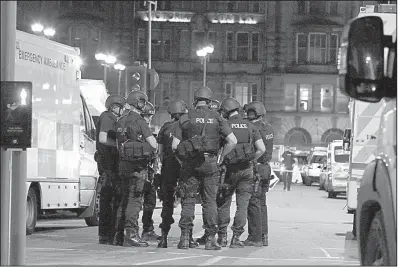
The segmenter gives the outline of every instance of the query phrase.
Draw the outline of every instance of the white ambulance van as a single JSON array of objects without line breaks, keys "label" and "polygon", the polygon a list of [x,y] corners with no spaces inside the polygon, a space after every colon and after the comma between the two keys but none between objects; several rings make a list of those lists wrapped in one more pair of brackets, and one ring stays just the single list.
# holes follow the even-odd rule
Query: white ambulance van
[{"label": "white ambulance van", "polygon": [[31,81],[33,86],[32,101],[33,110],[32,133],[32,148],[27,149],[27,196],[26,229],[27,234],[33,234],[38,216],[47,211],[67,210],[75,212],[81,217],[85,219],[88,226],[98,225],[97,213],[96,188],[98,177],[97,165],[94,160],[95,146],[95,126],[85,101],[79,88],[79,80],[81,76],[79,50],[47,39],[43,37],[17,31],[16,37],[15,74],[15,81]]}]

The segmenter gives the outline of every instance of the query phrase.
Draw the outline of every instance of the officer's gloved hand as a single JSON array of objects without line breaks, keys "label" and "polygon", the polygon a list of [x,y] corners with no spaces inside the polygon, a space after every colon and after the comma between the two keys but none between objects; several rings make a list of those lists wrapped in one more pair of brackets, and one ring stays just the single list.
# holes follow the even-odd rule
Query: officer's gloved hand
[{"label": "officer's gloved hand", "polygon": [[164,201],[164,196],[163,189],[162,191],[159,187],[157,190],[157,195],[159,199],[161,202]]},{"label": "officer's gloved hand", "polygon": [[270,181],[268,180],[263,180],[262,183],[262,187],[263,187],[265,192],[268,192],[269,190],[270,185]]}]

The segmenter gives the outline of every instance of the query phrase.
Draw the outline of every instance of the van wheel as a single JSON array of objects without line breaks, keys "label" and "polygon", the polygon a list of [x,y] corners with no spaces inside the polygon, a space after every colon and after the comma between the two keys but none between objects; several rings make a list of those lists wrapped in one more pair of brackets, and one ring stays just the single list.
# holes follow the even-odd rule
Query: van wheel
[{"label": "van wheel", "polygon": [[385,231],[385,227],[381,211],[377,211],[373,219],[370,227],[369,232],[365,240],[364,249],[362,260],[362,266],[369,266],[376,265],[383,266],[396,265],[396,263],[391,262],[391,258],[390,258],[387,244],[387,240]]},{"label": "van wheel", "polygon": [[96,196],[94,211],[93,216],[85,218],[85,223],[86,221],[87,226],[98,226],[99,224],[99,213],[100,193],[98,192],[97,191]]},{"label": "van wheel", "polygon": [[28,193],[27,197],[26,214],[26,235],[30,235],[34,232],[37,220],[38,213],[38,209],[37,194],[35,189],[30,187]]}]

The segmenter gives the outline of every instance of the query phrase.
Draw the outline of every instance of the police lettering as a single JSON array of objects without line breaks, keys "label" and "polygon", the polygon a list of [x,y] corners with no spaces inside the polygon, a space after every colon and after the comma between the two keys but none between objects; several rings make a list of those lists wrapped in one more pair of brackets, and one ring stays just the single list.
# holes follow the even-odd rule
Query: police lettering
[{"label": "police lettering", "polygon": [[248,129],[247,124],[231,124],[231,128],[242,129],[247,129],[247,127]]},{"label": "police lettering", "polygon": [[[203,124],[205,123],[205,119],[203,118],[196,118],[196,121],[194,122]],[[212,124],[214,120],[213,118],[208,118],[207,123]]]},{"label": "police lettering", "polygon": [[272,134],[266,135],[266,140],[273,139],[273,132]]}]

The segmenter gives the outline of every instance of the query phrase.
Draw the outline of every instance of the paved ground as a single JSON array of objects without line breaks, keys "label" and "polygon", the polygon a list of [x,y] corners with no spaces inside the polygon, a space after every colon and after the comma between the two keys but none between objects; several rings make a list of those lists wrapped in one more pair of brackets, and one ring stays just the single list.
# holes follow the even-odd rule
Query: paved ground
[{"label": "paved ground", "polygon": [[[32,235],[27,237],[27,255],[26,264],[55,265],[71,265],[75,264],[88,265],[193,265],[287,265],[359,265],[357,257],[355,242],[345,242],[346,232],[352,230],[352,215],[347,214],[344,208],[346,198],[328,199],[325,191],[320,191],[317,186],[309,187],[297,184],[290,192],[283,192],[281,185],[277,185],[274,190],[268,193],[269,224],[269,246],[261,248],[223,249],[215,252],[204,250],[204,247],[184,251],[176,248],[179,237],[179,227],[174,223],[170,236],[169,249],[156,249],[156,243],[152,243],[148,248],[128,248],[97,244],[97,227],[86,227],[84,221],[75,219],[61,220],[43,220],[38,222],[38,231]],[[201,211],[200,205],[197,204],[194,234],[197,238],[202,234]],[[160,223],[160,209],[156,209],[154,215],[156,226]],[[176,210],[176,220],[178,221],[180,209]],[[234,215],[235,206],[231,209]],[[247,232],[241,237],[246,238]]]}]

